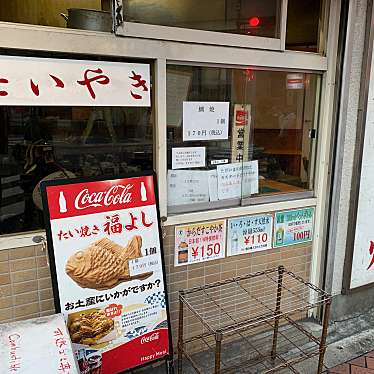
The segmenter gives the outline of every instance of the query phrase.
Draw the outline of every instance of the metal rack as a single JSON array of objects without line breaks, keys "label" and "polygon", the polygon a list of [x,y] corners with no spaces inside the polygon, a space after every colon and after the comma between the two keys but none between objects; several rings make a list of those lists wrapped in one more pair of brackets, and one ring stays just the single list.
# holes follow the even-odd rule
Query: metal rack
[{"label": "metal rack", "polygon": [[[178,374],[182,374],[182,364],[184,356],[197,373],[278,373],[287,369],[294,373],[298,373],[294,365],[309,358],[319,355],[318,374],[322,373],[325,350],[331,296],[283,267],[262,271],[180,291],[179,302]],[[312,309],[321,308],[323,313],[323,323],[321,337],[314,336],[300,322]],[[193,331],[187,334],[184,330],[188,321],[188,327],[193,326]]]}]

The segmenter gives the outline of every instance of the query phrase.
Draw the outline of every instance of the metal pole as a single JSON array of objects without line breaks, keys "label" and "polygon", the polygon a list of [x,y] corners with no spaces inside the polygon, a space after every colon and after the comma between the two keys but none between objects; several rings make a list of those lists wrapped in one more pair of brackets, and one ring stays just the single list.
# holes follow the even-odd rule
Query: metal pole
[{"label": "metal pole", "polygon": [[178,339],[178,368],[177,370],[178,374],[182,374],[182,370],[183,350],[183,317],[184,313],[183,308],[182,292],[180,292],[179,295],[179,318]]},{"label": "metal pole", "polygon": [[276,306],[274,314],[275,315],[274,328],[273,341],[272,345],[271,356],[272,360],[274,360],[276,356],[277,340],[279,325],[279,319],[281,303],[282,287],[284,268],[282,265],[278,267],[278,282],[277,293]]},{"label": "metal pole", "polygon": [[223,336],[221,332],[217,332],[215,335],[216,344],[215,351],[215,369],[214,373],[217,374],[221,373],[220,372],[221,358],[221,348],[222,338]]},{"label": "metal pole", "polygon": [[327,335],[329,316],[330,312],[331,300],[330,299],[326,301],[325,302],[325,306],[323,322],[323,326],[320,345],[319,363],[318,366],[317,374],[321,374],[323,369],[324,357],[326,350],[326,345]]}]

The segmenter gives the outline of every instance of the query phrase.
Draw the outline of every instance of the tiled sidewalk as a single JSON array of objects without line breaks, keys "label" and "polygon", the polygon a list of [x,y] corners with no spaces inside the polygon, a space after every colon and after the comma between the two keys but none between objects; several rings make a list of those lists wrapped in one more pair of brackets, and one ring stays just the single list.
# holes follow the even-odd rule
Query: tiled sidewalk
[{"label": "tiled sidewalk", "polygon": [[374,350],[364,355],[354,359],[346,363],[337,366],[328,370],[327,373],[330,374],[370,374],[374,374]]}]

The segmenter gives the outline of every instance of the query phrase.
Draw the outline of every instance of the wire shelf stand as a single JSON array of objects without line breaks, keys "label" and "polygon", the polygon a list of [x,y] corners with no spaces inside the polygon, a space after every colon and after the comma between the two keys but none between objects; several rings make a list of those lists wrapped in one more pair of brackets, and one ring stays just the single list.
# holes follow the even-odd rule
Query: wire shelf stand
[{"label": "wire shelf stand", "polygon": [[[326,343],[328,322],[331,300],[331,296],[322,290],[281,266],[276,268],[254,273],[180,291],[179,300],[178,374],[182,374],[182,363],[184,357],[197,373],[269,373],[280,372],[286,369],[294,373],[298,373],[294,365],[311,357],[319,356],[317,374],[322,373]],[[313,335],[299,322],[308,312],[317,308],[321,308],[323,319],[322,334],[318,337]],[[186,336],[185,331],[186,320],[195,327],[194,332]]]}]

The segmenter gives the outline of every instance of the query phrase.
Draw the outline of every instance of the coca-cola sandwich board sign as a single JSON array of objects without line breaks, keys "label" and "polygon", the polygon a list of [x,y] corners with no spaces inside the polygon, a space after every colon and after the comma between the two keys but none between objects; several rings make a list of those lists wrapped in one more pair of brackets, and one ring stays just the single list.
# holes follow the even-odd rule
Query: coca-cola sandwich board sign
[{"label": "coca-cola sandwich board sign", "polygon": [[43,182],[41,186],[47,230],[48,248],[54,292],[56,310],[64,314],[81,374],[88,373],[114,374],[162,359],[168,360],[171,356],[171,340],[159,216],[155,177],[152,172],[145,175],[111,179],[77,179]]}]

